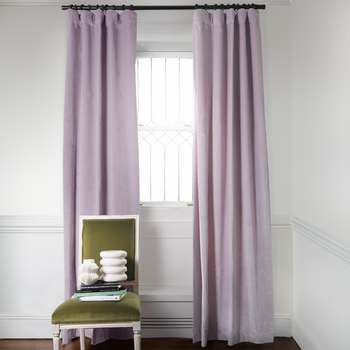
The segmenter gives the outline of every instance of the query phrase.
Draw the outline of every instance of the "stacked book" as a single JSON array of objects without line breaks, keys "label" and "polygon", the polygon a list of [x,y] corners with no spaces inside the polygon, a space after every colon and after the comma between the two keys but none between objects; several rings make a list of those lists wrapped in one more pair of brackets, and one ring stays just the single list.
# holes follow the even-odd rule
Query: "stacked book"
[{"label": "stacked book", "polygon": [[79,290],[74,294],[73,298],[78,298],[82,301],[119,301],[125,296],[127,292],[126,288],[122,286],[117,283],[110,283],[101,281],[97,281],[95,284],[89,285],[81,285]]}]

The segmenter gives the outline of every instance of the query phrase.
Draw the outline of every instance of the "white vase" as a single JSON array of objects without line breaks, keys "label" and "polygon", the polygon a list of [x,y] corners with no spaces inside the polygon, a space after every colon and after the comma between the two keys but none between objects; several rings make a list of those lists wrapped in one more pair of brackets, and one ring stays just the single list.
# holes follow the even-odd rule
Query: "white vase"
[{"label": "white vase", "polygon": [[107,251],[101,251],[100,254],[101,258],[102,258],[100,262],[101,266],[100,270],[102,274],[100,280],[107,282],[118,282],[127,280],[127,276],[125,273],[127,270],[126,266],[127,260],[126,261],[127,252],[120,250],[109,250]]},{"label": "white vase", "polygon": [[97,264],[95,263],[94,259],[84,259],[82,264],[79,268],[79,282],[86,285],[94,284],[99,278],[97,272],[99,268]]}]

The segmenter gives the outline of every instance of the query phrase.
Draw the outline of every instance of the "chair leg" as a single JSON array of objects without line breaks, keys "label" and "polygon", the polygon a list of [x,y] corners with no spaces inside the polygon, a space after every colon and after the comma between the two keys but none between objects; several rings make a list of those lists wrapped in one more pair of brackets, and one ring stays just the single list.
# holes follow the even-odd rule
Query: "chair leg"
[{"label": "chair leg", "polygon": [[141,327],[140,322],[136,322],[133,327],[134,337],[134,350],[141,350],[141,333],[140,335]]},{"label": "chair leg", "polygon": [[79,331],[80,335],[80,348],[81,350],[85,350],[85,338],[84,329],[80,329]]},{"label": "chair leg", "polygon": [[54,350],[61,350],[60,332],[59,325],[52,325],[53,341],[53,346]]}]

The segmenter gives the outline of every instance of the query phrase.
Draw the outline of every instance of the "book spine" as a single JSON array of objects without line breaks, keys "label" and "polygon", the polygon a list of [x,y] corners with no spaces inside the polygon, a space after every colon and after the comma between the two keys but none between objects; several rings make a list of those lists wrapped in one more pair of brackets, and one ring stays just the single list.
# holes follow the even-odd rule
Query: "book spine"
[{"label": "book spine", "polygon": [[94,292],[88,293],[90,292],[79,293],[79,292],[74,294],[75,299],[76,298],[87,297],[106,296],[109,296],[122,295],[126,294],[126,291],[124,290],[120,291],[114,291],[98,292]]},{"label": "book spine", "polygon": [[118,301],[122,299],[123,295],[117,295],[113,296],[93,296],[83,297],[79,299],[82,301]]},{"label": "book spine", "polygon": [[81,285],[80,288],[81,291],[87,291],[98,290],[96,291],[105,290],[120,289],[121,287],[121,286],[116,284],[114,285],[107,285],[105,286],[100,284],[98,285]]}]

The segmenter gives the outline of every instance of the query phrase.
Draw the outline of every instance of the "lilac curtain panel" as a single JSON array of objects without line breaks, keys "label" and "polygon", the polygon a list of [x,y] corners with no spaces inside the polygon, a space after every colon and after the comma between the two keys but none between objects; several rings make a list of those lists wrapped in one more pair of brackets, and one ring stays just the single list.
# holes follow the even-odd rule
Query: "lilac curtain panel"
[{"label": "lilac curtain panel", "polygon": [[208,340],[226,340],[229,346],[242,342],[264,343],[273,342],[273,298],[269,196],[269,189],[263,91],[262,60],[259,15],[257,10],[251,9],[241,11],[228,10],[226,14],[218,9],[211,14],[203,10],[195,10],[193,28],[194,44],[195,116],[194,154],[194,340],[206,346]]},{"label": "lilac curtain panel", "polygon": [[[131,214],[139,214],[139,179],[135,71],[136,49],[136,28],[137,14],[128,10],[119,14],[113,11],[103,12],[99,9],[94,13],[87,11],[78,12],[70,9],[68,13],[68,23],[69,24],[67,58],[64,126],[64,239],[65,261],[65,298],[71,297],[76,289],[76,272],[78,241],[78,219],[80,215]],[[115,337],[124,338],[132,338],[132,333],[127,329],[118,329],[113,334],[111,330],[99,330],[93,334],[91,330],[86,335],[92,338],[93,344]],[[63,343],[65,344],[77,333],[74,329],[63,333]]]}]

